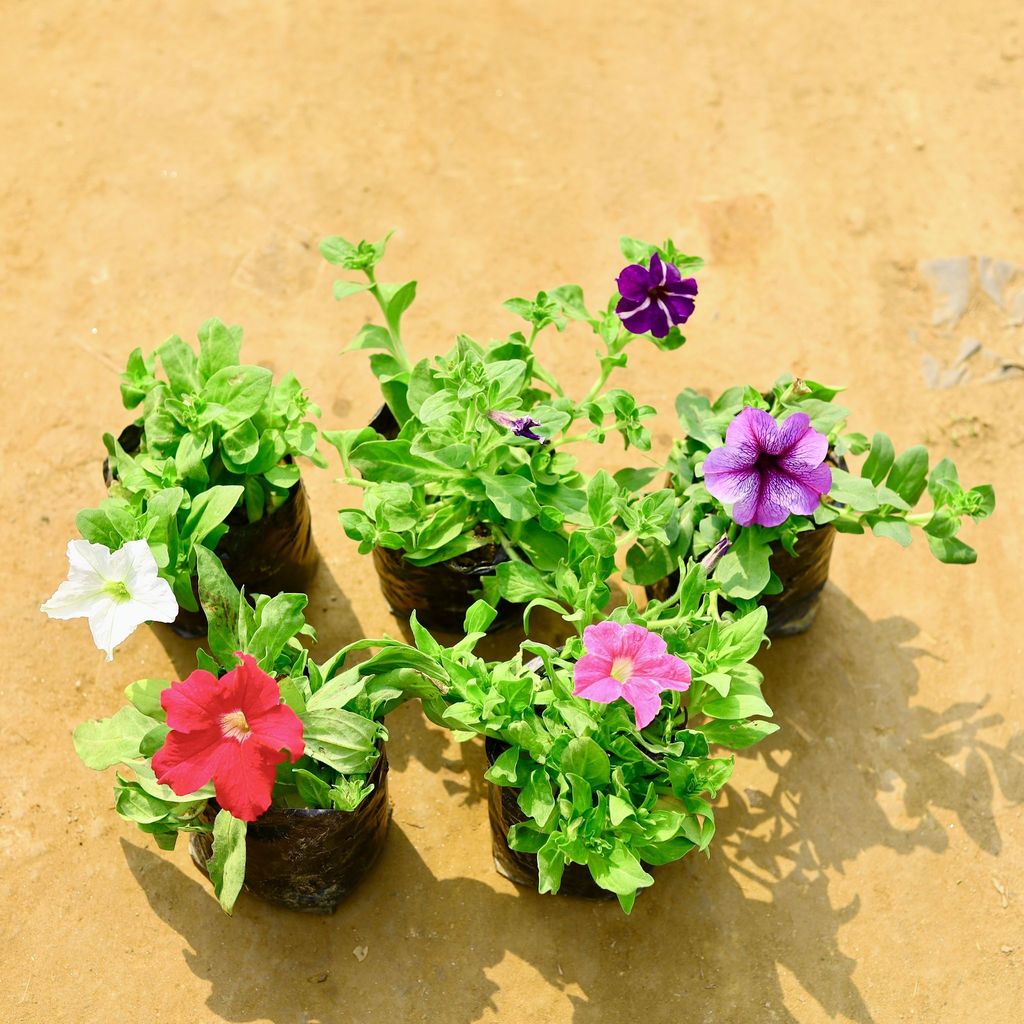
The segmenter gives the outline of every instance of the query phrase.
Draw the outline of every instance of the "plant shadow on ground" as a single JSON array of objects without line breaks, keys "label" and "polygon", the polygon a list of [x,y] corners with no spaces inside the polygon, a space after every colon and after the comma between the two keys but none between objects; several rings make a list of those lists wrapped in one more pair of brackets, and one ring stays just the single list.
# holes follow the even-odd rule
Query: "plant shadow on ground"
[{"label": "plant shadow on ground", "polygon": [[[452,809],[465,820],[457,851],[481,878],[435,876],[427,861],[446,852],[442,827],[414,832],[419,851],[394,823],[384,854],[360,890],[331,918],[307,918],[242,898],[232,920],[220,912],[201,879],[184,873],[156,851],[124,843],[126,858],[155,912],[186,939],[189,968],[211,985],[207,1006],[227,1021],[315,1022],[476,1021],[490,1007],[516,1018],[574,1019],[575,1024],[600,1024],[621,1017],[662,1022],[685,1015],[688,1020],[798,1022],[783,987],[782,967],[828,1015],[868,1024],[876,1022],[853,978],[855,961],[842,951],[841,928],[858,914],[859,899],[837,907],[829,890],[829,874],[847,872],[861,853],[880,846],[901,853],[945,850],[950,838],[932,811],[948,811],[973,842],[987,853],[998,854],[1002,840],[994,821],[992,776],[1008,800],[1024,798],[1024,738],[1005,748],[985,737],[1003,718],[985,711],[986,700],[936,710],[913,703],[918,690],[916,626],[902,617],[874,622],[831,586],[811,634],[778,642],[759,659],[781,732],[739,759],[733,783],[719,801],[718,836],[710,859],[693,857],[659,871],[656,889],[642,896],[628,919],[615,906],[518,890],[492,872],[485,809]],[[410,712],[392,746],[418,745],[432,731]],[[507,954],[525,962],[515,967],[524,989],[515,993],[499,985]],[[484,759],[477,743],[462,748],[467,771],[479,779]]]}]

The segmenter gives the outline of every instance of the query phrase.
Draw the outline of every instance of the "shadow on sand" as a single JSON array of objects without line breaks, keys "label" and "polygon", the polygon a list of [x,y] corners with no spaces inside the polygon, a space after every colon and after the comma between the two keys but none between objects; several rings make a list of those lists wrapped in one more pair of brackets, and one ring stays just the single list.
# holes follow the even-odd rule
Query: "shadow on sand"
[{"label": "shadow on sand", "polygon": [[[938,710],[918,705],[916,626],[901,617],[872,623],[840,592],[830,586],[811,634],[778,642],[759,659],[781,732],[739,759],[732,787],[719,799],[718,836],[710,859],[695,857],[661,870],[655,890],[641,896],[631,917],[610,906],[517,890],[490,870],[489,833],[481,801],[483,758],[479,744],[466,744],[459,763],[448,758],[449,744],[410,707],[396,714],[388,752],[398,773],[414,759],[429,769],[466,767],[469,784],[444,827],[408,832],[393,822],[384,856],[359,891],[331,918],[306,918],[242,897],[233,919],[221,914],[200,877],[184,873],[157,851],[124,843],[125,856],[155,912],[182,936],[191,971],[210,984],[208,1007],[228,1021],[319,1022],[354,1019],[371,1024],[413,1021],[475,1022],[489,1006],[512,1019],[527,1019],[533,1006],[547,1019],[572,1013],[575,1024],[607,1024],[611,1019],[798,1022],[784,995],[782,967],[829,1016],[877,1024],[854,980],[855,961],[842,950],[841,929],[858,914],[859,899],[837,907],[829,890],[829,874],[847,872],[862,852],[882,846],[904,855],[921,848],[942,852],[950,839],[932,811],[950,812],[975,845],[997,854],[1003,842],[993,816],[993,779],[1008,800],[1024,798],[1024,737],[1004,749],[985,738],[1003,719],[985,711],[985,700]],[[510,953],[531,989],[508,991],[493,978]],[[469,877],[437,877],[428,865],[437,858],[450,864],[455,844]]]}]

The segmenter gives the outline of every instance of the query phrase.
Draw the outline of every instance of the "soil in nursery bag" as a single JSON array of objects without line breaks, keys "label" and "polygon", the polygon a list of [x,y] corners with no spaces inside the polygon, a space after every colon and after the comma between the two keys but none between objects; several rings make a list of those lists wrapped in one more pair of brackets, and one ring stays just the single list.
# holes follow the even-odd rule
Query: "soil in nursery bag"
[{"label": "soil in nursery bag", "polygon": [[[246,846],[245,889],[262,900],[301,912],[331,914],[354,891],[382,852],[391,815],[387,785],[388,761],[384,747],[368,779],[375,788],[353,812],[315,808],[271,808],[247,827]],[[212,855],[213,837],[207,833],[193,833],[190,842],[190,855],[201,872],[208,875],[206,864]],[[219,808],[212,800],[202,815],[211,824]]]},{"label": "soil in nursery bag", "polygon": [[[312,536],[310,511],[304,486],[301,479],[292,487],[289,496],[282,505],[255,522],[249,522],[243,507],[234,508],[225,521],[230,528],[217,544],[215,551],[235,585],[249,594],[259,593],[272,596],[283,592],[304,593],[315,573],[319,558]],[[207,631],[206,618],[201,608],[195,611],[181,609],[171,628],[182,637],[191,638],[204,636]],[[118,440],[128,454],[137,450],[141,437],[141,428],[134,423],[123,430]],[[108,487],[113,483],[108,463],[104,461],[104,478]],[[197,581],[193,579],[193,592],[198,601]]]},{"label": "soil in nursery bag", "polygon": [[[818,608],[821,592],[828,578],[830,558],[836,531],[829,523],[799,534],[794,548],[796,555],[792,555],[779,545],[773,545],[769,566],[782,582],[783,588],[781,593],[763,598],[761,603],[767,608],[768,617],[766,632],[769,637],[781,637],[800,634],[810,628]],[[644,588],[649,599],[663,600],[674,592],[679,582],[679,573],[677,569],[667,577]]]},{"label": "soil in nursery bag", "polygon": [[[502,787],[488,781],[488,797],[489,817],[492,834],[492,849],[495,867],[498,873],[518,885],[537,890],[539,875],[536,855],[514,851],[508,846],[507,835],[511,826],[528,820],[517,803],[520,790],[510,787]],[[565,867],[558,893],[596,900],[615,900],[615,894],[598,886],[586,865],[568,863]],[[506,747],[501,742],[486,737],[485,748],[488,763],[492,765]]]},{"label": "soil in nursery bag", "polygon": [[[475,550],[443,562],[421,567],[410,564],[401,551],[378,547],[373,550],[373,560],[379,577],[381,590],[393,613],[405,619],[415,610],[418,621],[428,628],[450,633],[462,633],[466,611],[478,597],[483,577],[493,575],[498,564],[507,560],[508,556],[498,545],[487,544]],[[500,600],[492,630],[511,624],[521,616],[522,607]],[[486,532],[486,527],[477,527],[478,531]]]}]

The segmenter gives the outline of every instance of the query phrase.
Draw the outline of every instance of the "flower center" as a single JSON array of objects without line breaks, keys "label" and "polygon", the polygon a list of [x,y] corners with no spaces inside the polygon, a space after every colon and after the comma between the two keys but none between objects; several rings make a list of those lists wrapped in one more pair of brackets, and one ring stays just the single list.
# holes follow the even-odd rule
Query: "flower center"
[{"label": "flower center", "polygon": [[242,711],[237,710],[226,714],[221,717],[220,723],[224,737],[236,739],[242,742],[250,736],[252,731]]},{"label": "flower center", "polygon": [[103,588],[103,592],[111,596],[116,602],[121,603],[126,602],[131,600],[131,595],[126,585],[123,581],[113,580],[104,581]]},{"label": "flower center", "polygon": [[627,657],[617,657],[613,662],[610,673],[611,677],[622,683],[627,683],[632,674],[633,670],[633,660]]}]

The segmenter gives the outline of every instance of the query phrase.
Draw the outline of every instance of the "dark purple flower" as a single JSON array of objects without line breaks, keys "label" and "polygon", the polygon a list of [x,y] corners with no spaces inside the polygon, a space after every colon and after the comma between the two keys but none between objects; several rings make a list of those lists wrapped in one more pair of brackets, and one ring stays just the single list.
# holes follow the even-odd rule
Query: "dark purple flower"
[{"label": "dark purple flower", "polygon": [[543,436],[534,432],[533,428],[541,426],[539,422],[527,415],[518,417],[498,410],[491,410],[487,414],[490,419],[497,424],[509,430],[516,436],[538,441],[546,440]]},{"label": "dark purple flower", "polygon": [[741,526],[758,525],[772,527],[783,524],[791,513],[811,515],[819,505],[821,496],[830,490],[832,479],[831,470],[824,463],[828,450],[828,437],[812,429],[806,413],[793,413],[780,424],[766,411],[748,406],[741,411],[728,427],[725,445],[710,452],[704,463],[704,480],[709,493],[725,504],[733,504],[732,517]]},{"label": "dark purple flower", "polygon": [[723,535],[715,545],[705,554],[700,563],[710,575],[721,559],[730,549],[731,543],[727,535]]},{"label": "dark purple flower", "polygon": [[695,278],[682,279],[680,271],[673,264],[663,261],[658,253],[654,252],[647,268],[640,264],[632,264],[623,269],[616,281],[621,297],[615,311],[626,328],[633,334],[651,333],[655,338],[666,338],[672,325],[683,324],[695,310],[694,298],[698,290]]}]

